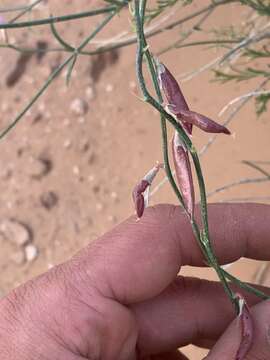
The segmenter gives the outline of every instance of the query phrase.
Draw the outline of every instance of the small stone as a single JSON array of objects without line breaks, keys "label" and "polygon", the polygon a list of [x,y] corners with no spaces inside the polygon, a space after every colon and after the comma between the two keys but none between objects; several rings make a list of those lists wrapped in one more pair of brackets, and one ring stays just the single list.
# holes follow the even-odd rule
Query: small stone
[{"label": "small stone", "polygon": [[80,170],[78,166],[74,166],[72,170],[75,175],[79,175],[80,174]]},{"label": "small stone", "polygon": [[23,265],[25,263],[26,259],[25,252],[22,250],[18,250],[20,251],[17,251],[11,254],[10,258],[15,264],[19,265]]},{"label": "small stone", "polygon": [[40,201],[43,207],[47,209],[47,210],[51,210],[58,202],[58,197],[55,192],[51,191],[43,193],[40,197]]},{"label": "small stone", "polygon": [[25,247],[25,254],[27,262],[32,262],[37,258],[38,254],[38,250],[36,246],[32,244],[30,244]]},{"label": "small stone", "polygon": [[113,91],[113,89],[114,89],[112,84],[107,84],[105,88],[105,91],[108,92],[108,93]]},{"label": "small stone", "polygon": [[118,194],[115,192],[111,192],[111,198],[116,201],[118,198]]},{"label": "small stone", "polygon": [[80,117],[79,116],[78,121],[80,124],[84,124],[85,122],[85,118],[84,117]]},{"label": "small stone", "polygon": [[5,219],[0,222],[0,233],[4,238],[5,239],[13,243],[18,246],[23,246],[30,242],[31,240],[31,233],[30,228],[26,225],[21,223],[16,220],[10,219]]},{"label": "small stone", "polygon": [[86,89],[86,96],[88,100],[93,100],[95,97],[95,92],[93,88],[94,87],[88,86]]},{"label": "small stone", "polygon": [[41,112],[39,112],[35,114],[33,119],[32,124],[35,124],[39,122],[43,119],[43,113]]},{"label": "small stone", "polygon": [[89,182],[93,182],[95,179],[95,175],[91,174],[92,175],[89,175],[87,179],[88,179]]},{"label": "small stone", "polygon": [[80,152],[84,153],[88,151],[90,147],[89,140],[85,139],[81,141],[80,141],[78,145],[78,149]]},{"label": "small stone", "polygon": [[82,116],[86,114],[88,110],[88,104],[84,99],[76,98],[71,102],[70,109],[74,114],[78,116]]},{"label": "small stone", "polygon": [[65,146],[63,147],[67,149],[71,147],[72,143],[70,139],[66,139],[64,142],[63,146]]},{"label": "small stone", "polygon": [[50,159],[43,157],[39,158],[31,158],[30,160],[30,164],[28,167],[28,172],[31,177],[38,180],[45,176],[51,171],[52,167],[52,163]]},{"label": "small stone", "polygon": [[96,206],[96,210],[98,211],[102,211],[104,207],[105,206],[101,203],[97,203]]}]

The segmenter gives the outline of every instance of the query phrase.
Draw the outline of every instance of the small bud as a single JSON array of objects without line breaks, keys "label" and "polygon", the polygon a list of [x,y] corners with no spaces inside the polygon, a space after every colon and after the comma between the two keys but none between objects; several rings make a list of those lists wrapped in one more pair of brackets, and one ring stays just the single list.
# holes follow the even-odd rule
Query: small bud
[{"label": "small bud", "polygon": [[231,134],[229,130],[225,127],[224,126],[219,124],[207,117],[198,113],[191,111],[181,110],[177,117],[178,118],[188,123],[196,126],[202,130],[209,133],[222,133],[230,135]]},{"label": "small bud", "polygon": [[193,182],[192,173],[190,162],[187,150],[182,143],[179,134],[175,132],[172,143],[172,149],[175,168],[177,180],[180,188],[184,203],[186,207],[187,211],[191,217],[193,217],[194,211],[195,198]]},{"label": "small bud", "polygon": [[239,347],[236,355],[235,360],[243,360],[250,349],[252,344],[253,338],[253,323],[251,314],[248,306],[244,298],[240,294],[236,294],[236,298],[238,301],[240,311],[239,312],[238,318],[240,323],[241,331],[241,339]]},{"label": "small bud", "polygon": [[132,193],[133,199],[135,206],[135,208],[138,218],[141,218],[143,214],[145,208],[148,204],[149,198],[149,188],[153,181],[159,170],[160,169],[164,167],[164,165],[159,163],[149,171],[144,177],[135,187]]}]

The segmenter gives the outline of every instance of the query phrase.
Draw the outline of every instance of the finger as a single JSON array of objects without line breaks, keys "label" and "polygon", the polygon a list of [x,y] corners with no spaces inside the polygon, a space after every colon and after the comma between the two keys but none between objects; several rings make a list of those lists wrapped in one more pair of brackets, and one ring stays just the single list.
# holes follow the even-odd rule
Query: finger
[{"label": "finger", "polygon": [[[194,345],[204,339],[204,344],[213,345],[235,317],[235,313],[234,308],[228,300],[220,283],[216,282],[192,278],[178,277],[172,284],[159,295],[154,298],[132,306],[134,312],[138,323],[139,332],[138,341],[138,346],[142,354],[152,354],[167,351],[193,343]],[[255,295],[241,291],[250,305],[256,304],[260,301]]]},{"label": "finger", "polygon": [[[266,360],[270,358],[270,301],[264,301],[251,308],[251,312],[254,325],[254,330],[253,343],[250,350],[244,359],[249,360]],[[229,327],[216,344],[207,356],[206,360],[217,360],[215,359],[224,360],[235,359],[236,355],[241,339],[241,330],[239,321],[236,319]]]},{"label": "finger", "polygon": [[[137,221],[132,217],[90,245],[69,263],[70,271],[75,277],[75,281],[80,282],[84,279],[86,287],[91,283],[104,295],[126,304],[142,301],[158,294],[168,286],[176,276],[181,266],[186,264],[200,266],[204,265],[204,260],[191,230],[191,226],[180,208],[168,205],[161,205],[147,209],[141,221]],[[209,206],[209,218],[211,239],[220,263],[228,263],[244,256],[257,259],[270,259],[269,235],[270,231],[270,206],[253,204],[215,204]]]}]

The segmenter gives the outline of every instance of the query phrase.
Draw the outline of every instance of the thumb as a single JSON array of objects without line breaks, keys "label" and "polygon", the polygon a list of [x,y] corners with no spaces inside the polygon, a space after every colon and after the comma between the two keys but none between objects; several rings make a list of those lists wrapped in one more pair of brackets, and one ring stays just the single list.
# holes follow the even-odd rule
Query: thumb
[{"label": "thumb", "polygon": [[[253,338],[251,347],[249,351],[245,356],[245,360],[265,360],[270,359],[270,301],[265,301],[258,304],[250,309],[253,322]],[[209,353],[205,360],[232,360],[237,359],[236,355],[241,341],[241,332],[242,330],[238,319],[235,319],[227,329]]]}]

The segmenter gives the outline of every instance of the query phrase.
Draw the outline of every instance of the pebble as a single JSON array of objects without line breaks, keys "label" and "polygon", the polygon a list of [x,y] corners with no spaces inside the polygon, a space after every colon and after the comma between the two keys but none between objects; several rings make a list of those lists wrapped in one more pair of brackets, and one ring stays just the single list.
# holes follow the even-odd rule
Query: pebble
[{"label": "pebble", "polygon": [[80,98],[76,98],[71,102],[70,109],[72,112],[73,113],[78,116],[82,116],[86,114],[88,111],[88,104],[85,100]]},{"label": "pebble", "polygon": [[40,179],[45,176],[51,171],[52,165],[51,161],[47,158],[31,158],[30,160],[30,164],[28,167],[28,172],[31,177],[36,179]]},{"label": "pebble", "polygon": [[86,92],[85,93],[88,100],[93,100],[95,97],[95,92],[93,88],[94,87],[89,86],[86,88]]},{"label": "pebble", "polygon": [[105,88],[105,91],[108,92],[108,93],[113,91],[113,89],[114,89],[112,84],[107,84]]},{"label": "pebble", "polygon": [[96,206],[96,210],[98,211],[102,211],[104,209],[104,205],[101,203],[97,203]]},{"label": "pebble", "polygon": [[78,145],[78,150],[83,153],[87,152],[89,150],[90,146],[89,140],[87,139],[83,139],[85,140],[80,141]]},{"label": "pebble", "polygon": [[81,124],[84,124],[85,122],[85,117],[82,116],[78,118],[78,122]]},{"label": "pebble", "polygon": [[66,139],[63,144],[64,148],[69,149],[71,147],[72,143],[70,139]]},{"label": "pebble", "polygon": [[78,166],[74,166],[72,170],[74,175],[79,175],[80,174],[80,170]]},{"label": "pebble", "polygon": [[31,233],[28,226],[25,225],[15,220],[5,219],[0,222],[0,232],[5,239],[13,243],[18,246],[24,246],[29,242],[31,241]]},{"label": "pebble", "polygon": [[36,246],[32,244],[30,244],[25,247],[25,254],[27,262],[32,262],[37,258],[38,254],[38,250]]},{"label": "pebble", "polygon": [[115,192],[111,192],[111,198],[115,201],[117,201],[118,197],[118,194]]},{"label": "pebble", "polygon": [[58,197],[55,192],[51,191],[43,193],[40,197],[40,201],[43,207],[47,209],[47,210],[51,210],[58,202]]}]

